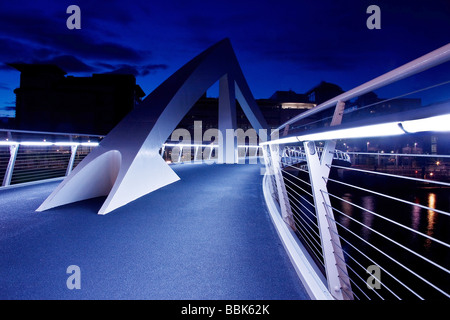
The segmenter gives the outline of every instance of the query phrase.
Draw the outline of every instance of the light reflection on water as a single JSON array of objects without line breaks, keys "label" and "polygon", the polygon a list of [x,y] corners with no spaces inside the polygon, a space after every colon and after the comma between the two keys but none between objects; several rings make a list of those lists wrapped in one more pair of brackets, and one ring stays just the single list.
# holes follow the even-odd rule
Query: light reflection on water
[{"label": "light reflection on water", "polygon": [[[436,194],[434,193],[429,193],[428,198],[428,208],[432,208],[428,210],[427,219],[428,223],[427,228],[427,235],[431,237],[433,237],[436,220],[436,212],[432,210],[431,209],[436,209]],[[431,239],[427,238],[425,242],[425,247],[428,248],[431,246]]]},{"label": "light reflection on water", "polygon": [[[421,215],[421,208],[418,206],[412,206],[411,219],[411,228],[413,228],[415,230],[419,230]],[[418,197],[416,196],[414,200],[414,201],[416,204],[420,204],[420,201]],[[417,236],[416,232],[412,234],[413,239],[415,239]]]},{"label": "light reflection on water", "polygon": [[[363,207],[370,211],[372,211],[370,212],[367,211],[363,211],[362,221],[364,225],[370,228],[372,227],[372,223],[374,218],[374,216],[371,212],[372,212],[374,212],[375,207],[374,198],[373,196],[363,196],[362,199],[362,203]],[[371,231],[367,228],[363,228],[362,231],[362,236],[365,240],[369,240],[369,235],[370,237]]]},{"label": "light reflection on water", "polygon": [[[351,217],[353,213],[353,205],[349,204],[352,203],[352,198],[351,194],[347,193],[345,193],[342,198],[347,201],[350,202],[350,203],[348,203],[344,201],[342,203],[341,211],[346,213],[347,215]],[[343,216],[342,215],[341,221],[340,223],[346,228],[348,228],[350,224],[351,220],[350,218]]]},{"label": "light reflection on water", "polygon": [[[427,206],[428,210],[422,208],[414,205],[399,207],[380,198],[373,195],[360,195],[347,192],[342,195],[342,199],[350,202],[341,201],[339,210],[351,217],[354,217],[367,227],[372,228],[383,233],[389,237],[389,225],[383,225],[382,229],[376,223],[377,217],[369,211],[377,213],[427,235],[436,238],[436,229],[444,226],[439,226],[439,214],[434,211],[437,207],[438,200],[446,202],[445,194],[437,194],[434,192],[425,192],[420,195],[415,196],[410,200],[415,203]],[[405,240],[405,244],[418,238],[421,237],[421,246],[426,249],[430,249],[433,244],[433,239],[425,238],[413,232],[409,232],[409,238]],[[346,228],[351,229],[355,227],[354,222],[347,217],[340,215],[340,223]],[[360,236],[367,241],[369,241],[373,231],[361,226],[360,232]],[[365,211],[350,204],[351,202],[366,209]],[[439,208],[448,211],[448,204],[445,204],[445,208]],[[441,223],[446,223],[443,219]],[[445,241],[447,239],[440,239]]]},{"label": "light reflection on water", "polygon": [[[343,238],[347,239],[352,246],[345,245],[344,249],[349,256],[348,263],[351,268],[376,262],[391,272],[394,276],[385,282],[394,287],[398,284],[395,278],[408,279],[407,286],[412,288],[413,292],[420,292],[425,295],[440,296],[439,292],[431,287],[430,283],[445,292],[450,292],[450,279],[445,271],[450,269],[450,250],[439,241],[450,243],[450,217],[434,210],[450,211],[450,195],[447,189],[437,189],[427,190],[398,190],[394,196],[418,205],[408,204],[374,195],[341,190],[342,194],[340,204],[336,203],[338,209],[373,230],[371,230],[340,214],[340,223],[363,239],[363,242],[342,232]],[[376,215],[379,214],[407,228],[403,228]],[[416,281],[415,274],[419,275],[428,281]],[[406,296],[410,292],[401,294]],[[384,235],[382,238],[378,232]],[[403,264],[407,267],[399,267]],[[393,291],[399,290],[400,286]]]}]

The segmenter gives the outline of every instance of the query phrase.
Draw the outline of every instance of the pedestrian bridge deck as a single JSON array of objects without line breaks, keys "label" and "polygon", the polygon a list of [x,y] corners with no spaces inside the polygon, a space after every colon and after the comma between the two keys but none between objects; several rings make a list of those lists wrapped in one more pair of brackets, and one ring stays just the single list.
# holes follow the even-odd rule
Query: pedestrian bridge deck
[{"label": "pedestrian bridge deck", "polygon": [[[260,165],[224,165],[185,164],[172,166],[181,180],[147,195],[105,216],[96,215],[104,199],[97,198],[63,206],[39,213],[34,211],[59,183],[51,182],[0,191],[0,299],[237,299],[309,299],[286,253],[273,225],[264,201]],[[69,276],[65,271],[69,265],[79,265],[81,273],[81,289],[69,290],[65,284]]]}]

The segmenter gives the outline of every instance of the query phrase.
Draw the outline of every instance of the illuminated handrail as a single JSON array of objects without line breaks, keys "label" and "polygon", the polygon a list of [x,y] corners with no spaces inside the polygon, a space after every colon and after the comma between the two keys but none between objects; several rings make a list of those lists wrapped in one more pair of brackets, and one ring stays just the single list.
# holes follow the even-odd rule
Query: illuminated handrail
[{"label": "illuminated handrail", "polygon": [[[180,142],[176,143],[172,142],[165,142],[162,146],[160,153],[166,162],[176,163],[180,163],[194,161],[213,161],[217,160],[217,153],[214,157],[212,152],[219,148],[218,144],[210,143],[212,144],[194,143]],[[238,145],[237,156],[238,159],[242,159],[254,157],[255,158],[259,157],[259,151],[262,147],[258,145]],[[167,147],[174,149],[178,147],[178,153],[175,157],[172,153],[170,159],[166,153]],[[192,156],[191,149],[194,148],[195,150]],[[209,151],[206,155],[204,154],[209,148]],[[190,152],[184,152],[187,148]],[[186,155],[188,159],[184,159],[184,155]]]},{"label": "illuminated handrail", "polygon": [[0,129],[0,175],[3,188],[12,184],[18,184],[28,182],[34,182],[54,178],[61,178],[68,175],[89,152],[98,145],[103,136],[90,134],[66,133],[4,129]]},{"label": "illuminated handrail", "polygon": [[281,125],[276,129],[280,130],[288,125],[311,116],[325,110],[333,107],[340,101],[344,102],[390,84],[431,68],[450,60],[450,43],[425,55],[406,64],[365,83],[353,89],[339,95],[323,103],[292,118]]},{"label": "illuminated handrail", "polygon": [[[26,182],[32,182],[55,178],[61,178],[67,176],[93,148],[97,147],[104,136],[99,135],[87,134],[35,131],[4,129],[0,129],[0,177],[3,187]],[[196,148],[196,160],[198,151],[210,149],[209,155],[202,157],[202,160],[215,160],[212,156],[212,150],[218,148],[218,145],[212,144],[178,143],[168,142],[163,144],[161,153],[164,157],[164,149],[178,147],[182,152],[188,148]],[[247,157],[257,157],[261,146],[253,145],[238,145],[238,155],[240,159]],[[182,162],[182,153],[180,153],[179,161],[173,162]]]}]

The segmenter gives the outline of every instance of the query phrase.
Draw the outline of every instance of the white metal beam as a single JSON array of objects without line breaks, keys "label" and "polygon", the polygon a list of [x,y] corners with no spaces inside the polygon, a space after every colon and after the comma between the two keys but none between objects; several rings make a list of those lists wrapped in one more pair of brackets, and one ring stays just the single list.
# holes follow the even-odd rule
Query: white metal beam
[{"label": "white metal beam", "polygon": [[[229,40],[225,39],[207,49],[182,67],[145,98],[139,107],[130,112],[62,182],[36,211],[43,211],[53,207],[102,195],[107,197],[98,214],[106,214],[146,194],[180,179],[160,156],[159,151],[161,147],[184,116],[209,87],[227,75],[228,99],[235,100],[235,88],[242,88],[243,92],[239,90],[239,98],[248,103],[243,110],[256,128],[268,128],[247,85]],[[114,164],[105,169],[99,167],[104,162],[120,165],[116,173]],[[233,132],[235,128],[224,128]],[[101,157],[107,153],[106,159]]]}]

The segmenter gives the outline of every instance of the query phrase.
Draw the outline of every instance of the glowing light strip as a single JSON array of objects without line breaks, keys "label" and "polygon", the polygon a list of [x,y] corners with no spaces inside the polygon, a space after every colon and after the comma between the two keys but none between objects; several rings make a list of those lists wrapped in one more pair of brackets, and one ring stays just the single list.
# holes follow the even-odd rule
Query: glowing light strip
[{"label": "glowing light strip", "polygon": [[12,145],[16,145],[18,144],[17,142],[5,141],[0,141],[0,145],[8,146]]},{"label": "glowing light strip", "polygon": [[406,121],[402,123],[402,126],[405,131],[409,133],[415,133],[425,131],[446,132],[450,131],[450,114],[443,115],[437,116],[415,120]]},{"label": "glowing light strip", "polygon": [[436,132],[450,132],[450,114],[443,115],[420,119],[400,122],[392,122],[358,127],[345,129],[335,130],[285,138],[275,140],[261,143],[261,145],[276,144],[282,144],[306,141],[333,140],[338,139],[345,139],[360,138],[375,137],[392,136],[405,134],[431,131]]},{"label": "glowing light strip", "polygon": [[95,142],[83,142],[85,143],[80,143],[81,146],[90,146],[94,147],[99,145],[99,143]]},{"label": "glowing light strip", "polygon": [[17,143],[20,145],[29,146],[50,146],[53,144],[50,142],[44,142],[30,141],[24,141],[26,142],[21,142]]},{"label": "glowing light strip", "polygon": [[72,142],[57,142],[53,144],[56,146],[76,146],[80,145],[80,143]]},{"label": "glowing light strip", "polygon": [[[215,148],[220,146],[216,145],[211,145],[193,144],[187,144],[180,142],[179,144],[171,143],[164,143],[163,146],[178,147],[204,147],[206,148],[211,147]],[[249,145],[238,145],[239,148],[248,147],[254,147],[258,148],[261,146]]]},{"label": "glowing light strip", "polygon": [[[84,142],[80,143],[76,142],[55,142],[55,143],[43,141],[27,141],[23,142],[9,141],[0,141],[0,146],[20,145],[29,146],[81,146],[89,146],[94,147],[100,144],[96,142]],[[164,146],[179,147],[204,147],[206,148],[211,147],[215,148],[220,146],[214,145],[190,144],[186,144],[182,143],[176,144],[172,143],[163,144]],[[247,147],[251,148],[255,147],[258,148],[261,146],[249,145],[238,145],[239,148]]]},{"label": "glowing light strip", "polygon": [[99,143],[95,142],[85,142],[81,143],[71,142],[56,142],[56,143],[41,141],[26,141],[22,142],[10,141],[0,141],[0,145],[3,146],[19,145],[28,146],[46,146],[44,147],[53,146],[80,146],[78,145],[85,146],[90,146],[94,147],[99,145]]},{"label": "glowing light strip", "polygon": [[218,147],[218,145],[211,145],[193,144],[186,144],[182,142],[181,142],[177,144],[175,143],[167,143],[163,144],[163,146],[180,147],[180,146],[183,147]]}]

